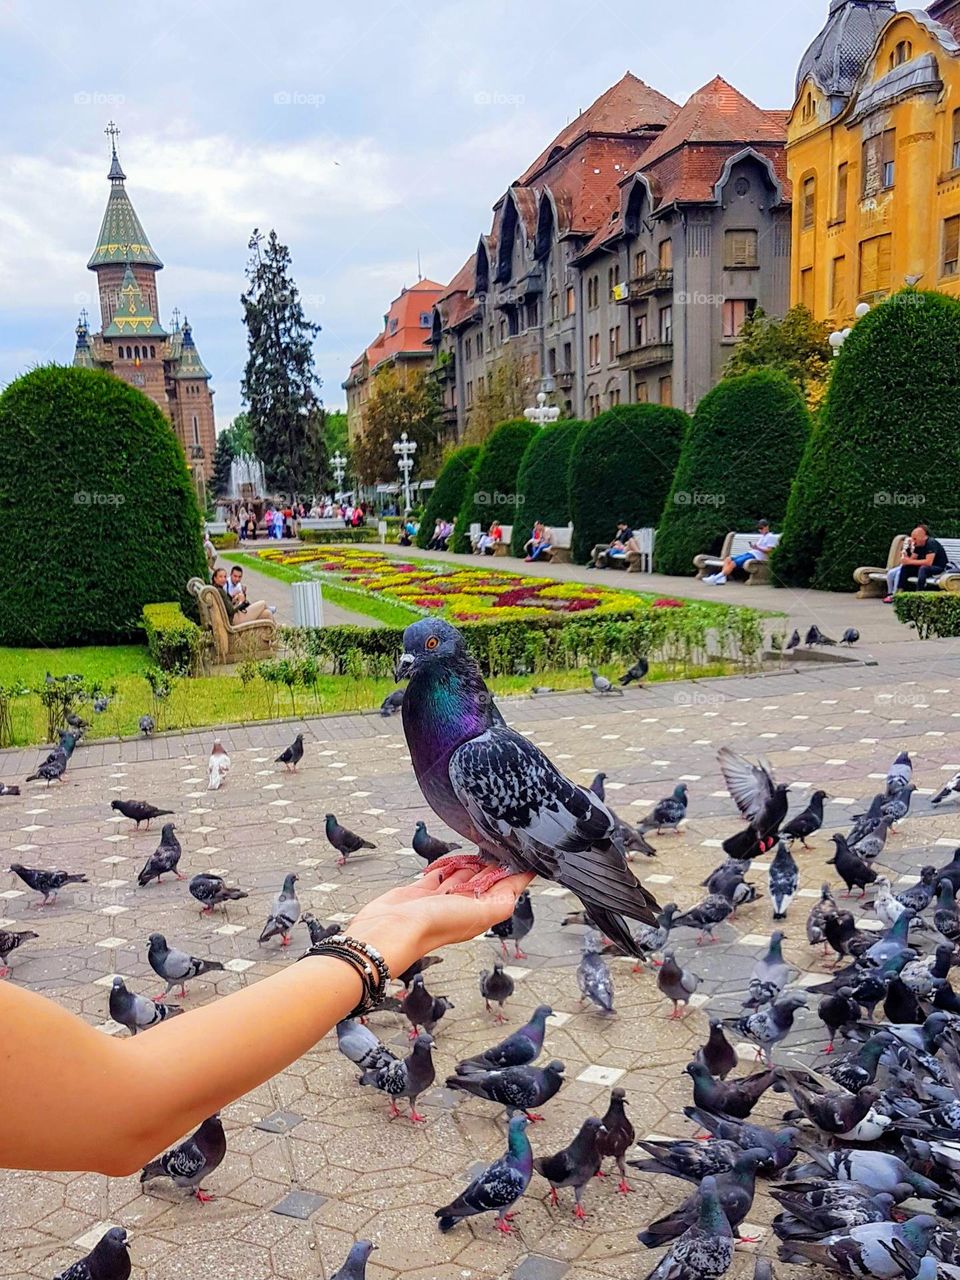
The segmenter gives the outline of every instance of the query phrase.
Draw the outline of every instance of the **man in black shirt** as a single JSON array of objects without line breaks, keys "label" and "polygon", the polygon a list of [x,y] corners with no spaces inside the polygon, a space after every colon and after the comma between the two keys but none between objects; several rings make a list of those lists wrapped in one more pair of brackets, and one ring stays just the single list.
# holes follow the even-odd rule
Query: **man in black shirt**
[{"label": "man in black shirt", "polygon": [[610,558],[621,559],[631,552],[639,553],[639,547],[634,536],[634,531],[622,520],[617,523],[616,533],[608,544],[598,544],[591,550],[591,559],[587,566],[591,568],[603,568],[609,566]]},{"label": "man in black shirt", "polygon": [[913,545],[912,553],[903,557],[896,583],[896,592],[914,589],[921,591],[926,589],[928,578],[942,573],[949,561],[944,547],[938,540],[930,536],[926,527],[920,524],[910,535]]}]

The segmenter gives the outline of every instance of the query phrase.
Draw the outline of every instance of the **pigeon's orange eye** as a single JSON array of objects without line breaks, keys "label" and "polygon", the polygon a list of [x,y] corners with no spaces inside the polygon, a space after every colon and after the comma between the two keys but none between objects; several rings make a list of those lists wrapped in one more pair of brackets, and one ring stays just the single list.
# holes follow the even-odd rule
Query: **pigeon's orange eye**
[{"label": "pigeon's orange eye", "polygon": [[439,645],[439,638],[436,636],[430,636],[425,643],[425,648],[428,650],[433,650]]}]

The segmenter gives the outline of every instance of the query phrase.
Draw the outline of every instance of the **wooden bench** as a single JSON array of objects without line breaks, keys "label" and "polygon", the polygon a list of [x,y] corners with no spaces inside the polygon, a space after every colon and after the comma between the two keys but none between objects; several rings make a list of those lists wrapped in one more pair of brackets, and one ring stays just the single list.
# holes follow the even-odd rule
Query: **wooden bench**
[{"label": "wooden bench", "polygon": [[513,525],[501,525],[502,533],[502,540],[494,546],[494,556],[508,556],[510,553],[510,544],[512,536]]},{"label": "wooden bench", "polygon": [[606,558],[606,567],[620,569],[629,573],[638,572],[653,573],[653,551],[655,540],[655,529],[651,527],[634,528],[633,533],[634,538],[639,548],[639,552],[630,552],[620,555],[608,554]]},{"label": "wooden bench", "polygon": [[[904,544],[909,534],[898,534],[891,541],[886,567],[870,566],[858,567],[852,576],[858,585],[857,598],[871,598],[884,597],[888,594],[887,571],[899,565]],[[960,572],[947,569],[939,575],[932,575],[927,580],[927,587],[960,593]],[[960,565],[960,539],[938,539],[944,547],[949,563]]]},{"label": "wooden bench", "polygon": [[187,591],[196,598],[202,626],[211,633],[217,662],[223,664],[269,656],[275,648],[279,634],[278,624],[273,617],[238,622],[230,620],[224,602],[218,589],[196,577],[188,580]]},{"label": "wooden bench", "polygon": [[[727,559],[752,550],[751,544],[760,536],[755,532],[747,533],[730,531],[726,536],[719,556],[700,554],[694,557],[693,563],[697,570],[697,578],[701,580],[719,571]],[[765,560],[754,559],[741,566],[746,573],[748,584],[755,585],[769,582],[771,578],[769,559]],[[781,534],[771,535],[779,542]]]},{"label": "wooden bench", "polygon": [[353,526],[346,526],[342,518],[327,518],[306,517],[295,520],[299,530],[331,530],[346,531]]}]

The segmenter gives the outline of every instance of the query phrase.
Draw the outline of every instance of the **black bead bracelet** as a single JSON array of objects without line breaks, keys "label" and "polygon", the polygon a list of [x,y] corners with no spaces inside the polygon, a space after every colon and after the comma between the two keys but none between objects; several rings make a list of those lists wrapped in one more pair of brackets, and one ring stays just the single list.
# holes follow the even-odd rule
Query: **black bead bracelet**
[{"label": "black bead bracelet", "polygon": [[349,964],[361,979],[363,994],[360,1002],[350,1014],[351,1018],[365,1015],[377,1007],[384,999],[390,975],[386,962],[380,953],[370,945],[343,934],[336,934],[311,947],[301,958],[313,956],[330,956]]}]

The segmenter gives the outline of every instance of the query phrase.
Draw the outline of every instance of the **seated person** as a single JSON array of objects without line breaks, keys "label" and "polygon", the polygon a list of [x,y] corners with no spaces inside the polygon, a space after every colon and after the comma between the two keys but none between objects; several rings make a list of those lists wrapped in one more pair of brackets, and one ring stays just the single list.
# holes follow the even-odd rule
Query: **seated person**
[{"label": "seated person", "polygon": [[208,566],[208,569],[212,572],[216,564],[217,552],[211,539],[209,532],[207,531],[204,536],[204,551]]},{"label": "seated person", "polygon": [[928,578],[939,575],[949,565],[945,548],[937,539],[930,536],[926,526],[920,525],[914,529],[904,545],[900,564],[887,571],[888,593],[884,603],[891,603],[896,592],[914,589],[920,591],[926,590]]},{"label": "seated person", "polygon": [[430,542],[428,544],[428,549],[439,551],[446,551],[448,548],[448,542],[454,526],[443,518],[436,521],[434,532]]},{"label": "seated person", "polygon": [[405,547],[411,546],[419,528],[409,512],[401,527],[398,539],[398,544]]},{"label": "seated person", "polygon": [[240,615],[240,621],[251,621],[271,616],[276,613],[276,607],[267,605],[263,600],[252,603],[244,602],[238,605],[234,601],[227,588],[227,572],[225,568],[221,567],[214,570],[212,577],[212,584],[220,593],[230,621],[234,620],[235,615]]},{"label": "seated person", "polygon": [[495,555],[495,548],[503,542],[503,532],[499,522],[493,521],[486,531],[482,531],[478,537],[474,547],[475,554],[491,556]]},{"label": "seated person", "polygon": [[591,550],[591,559],[586,567],[599,568],[609,567],[611,559],[619,560],[625,557],[630,553],[639,553],[639,546],[632,530],[625,520],[620,520],[617,524],[613,537],[607,544],[598,544]]},{"label": "seated person", "polygon": [[247,602],[245,587],[242,581],[243,568],[235,565],[231,569],[228,579],[225,585],[227,592],[236,607]]},{"label": "seated person", "polygon": [[708,576],[702,580],[715,585],[723,585],[734,571],[752,560],[767,561],[771,550],[776,546],[777,538],[771,531],[769,521],[762,519],[758,521],[758,538],[751,543],[748,551],[726,559],[722,568],[718,573]]},{"label": "seated person", "polygon": [[255,541],[257,537],[257,524],[255,516],[250,515],[247,520],[245,528],[246,530],[246,538]]},{"label": "seated person", "polygon": [[523,545],[526,552],[525,561],[532,562],[541,559],[549,561],[552,554],[552,532],[538,519],[534,524],[531,538]]}]

